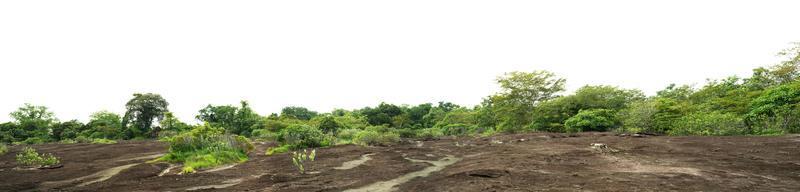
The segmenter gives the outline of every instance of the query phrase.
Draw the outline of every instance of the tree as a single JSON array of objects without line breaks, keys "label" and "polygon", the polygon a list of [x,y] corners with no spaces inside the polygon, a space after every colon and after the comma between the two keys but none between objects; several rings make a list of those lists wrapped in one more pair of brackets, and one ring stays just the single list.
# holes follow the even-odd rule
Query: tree
[{"label": "tree", "polygon": [[497,82],[503,91],[491,97],[497,117],[499,121],[498,128],[503,131],[510,132],[515,132],[530,124],[532,117],[531,113],[536,105],[542,102],[556,97],[556,94],[564,90],[565,79],[556,77],[555,73],[545,71],[521,72],[515,71],[498,77]]},{"label": "tree", "polygon": [[84,130],[84,124],[80,122],[77,120],[72,120],[65,122],[57,123],[53,126],[52,131],[52,138],[54,141],[58,141],[66,139],[73,139],[77,137],[80,132]]},{"label": "tree", "polygon": [[341,126],[338,122],[335,121],[334,117],[330,116],[326,116],[324,117],[323,117],[319,124],[318,128],[325,133],[336,135]]},{"label": "tree", "polygon": [[249,135],[255,125],[259,122],[260,116],[251,109],[247,101],[241,101],[239,107],[229,105],[219,106],[209,105],[199,111],[199,115],[196,116],[197,119],[203,121],[210,123],[213,127],[222,127],[229,133],[243,135]]},{"label": "tree", "polygon": [[22,140],[32,137],[37,137],[47,141],[50,137],[52,125],[58,121],[52,112],[48,111],[47,107],[43,106],[38,106],[25,103],[24,105],[14,112],[10,113],[11,118],[14,119],[17,124],[22,131],[18,137]]},{"label": "tree", "polygon": [[309,120],[318,115],[318,112],[314,111],[312,111],[304,107],[294,106],[290,106],[282,109],[281,112],[280,116],[283,117],[292,118],[302,120]]},{"label": "tree", "polygon": [[123,134],[123,128],[122,121],[120,115],[112,112],[106,111],[99,111],[92,114],[89,121],[86,125],[87,129],[80,134],[87,137],[96,138],[117,139],[122,138]]},{"label": "tree", "polygon": [[567,132],[595,131],[606,131],[619,125],[619,124],[615,116],[615,112],[613,110],[603,109],[590,109],[586,110],[581,110],[579,113],[565,121],[565,125]]},{"label": "tree", "polygon": [[149,93],[142,94],[140,93],[133,94],[133,98],[126,103],[126,112],[122,120],[123,127],[126,127],[126,131],[125,138],[129,139],[137,137],[149,137],[153,138],[157,136],[158,129],[152,127],[154,120],[160,120],[164,118],[164,113],[168,112],[168,102],[161,96],[157,94]]},{"label": "tree", "polygon": [[163,119],[159,123],[163,131],[172,131],[176,133],[191,130],[191,126],[185,123],[180,121],[179,119],[174,116],[172,112],[166,112]]},{"label": "tree", "polygon": [[750,111],[747,115],[748,121],[757,126],[762,126],[766,129],[779,129],[780,131],[795,132],[800,132],[800,108],[800,81],[797,81],[791,84],[783,85],[772,88],[766,91],[759,97],[752,101]]}]

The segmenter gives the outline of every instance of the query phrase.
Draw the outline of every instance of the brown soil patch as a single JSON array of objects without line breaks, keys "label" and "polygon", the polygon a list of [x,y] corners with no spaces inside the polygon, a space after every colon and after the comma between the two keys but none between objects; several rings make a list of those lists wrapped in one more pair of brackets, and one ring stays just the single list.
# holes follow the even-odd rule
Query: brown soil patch
[{"label": "brown soil patch", "polygon": [[[56,169],[15,170],[14,155],[20,150],[20,146],[11,147],[10,152],[0,157],[0,191],[183,191],[189,189],[204,191],[340,191],[359,188],[406,177],[391,188],[400,191],[797,191],[800,187],[800,144],[798,135],[770,137],[737,136],[733,137],[621,137],[608,133],[585,133],[574,136],[544,133],[501,135],[488,138],[452,137],[429,141],[411,141],[391,147],[367,147],[348,145],[317,149],[317,158],[308,169],[318,174],[299,174],[286,154],[264,156],[264,150],[272,144],[257,144],[257,150],[250,155],[250,160],[239,165],[180,175],[174,174],[179,165],[145,163],[151,155],[166,153],[166,144],[153,141],[137,141],[106,145],[76,144],[47,144],[33,146],[41,152],[52,153],[61,158],[64,167]],[[437,161],[452,157],[460,160],[424,175],[406,176],[427,172]],[[590,143],[602,143],[617,151],[611,152],[592,149]],[[349,169],[333,169],[361,159],[365,156],[370,158]],[[158,175],[173,166],[169,174]]]}]

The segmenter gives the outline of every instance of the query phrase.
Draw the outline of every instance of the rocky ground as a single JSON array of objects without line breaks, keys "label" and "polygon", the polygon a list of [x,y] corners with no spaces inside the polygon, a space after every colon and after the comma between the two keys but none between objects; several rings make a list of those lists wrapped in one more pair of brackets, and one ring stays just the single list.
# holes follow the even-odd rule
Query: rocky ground
[{"label": "rocky ground", "polygon": [[263,151],[274,144],[260,142],[246,163],[201,171],[193,174],[179,174],[180,166],[163,163],[146,163],[167,151],[167,145],[154,141],[134,141],[108,145],[86,144],[46,144],[33,146],[41,152],[52,153],[61,158],[63,167],[55,169],[22,169],[15,164],[14,156],[22,147],[16,146],[0,157],[0,191],[220,191],[489,191],[800,191],[800,135],[765,137],[740,136],[730,137],[711,137],[621,136],[610,133],[584,133],[577,135],[530,133],[477,138],[469,137],[448,138],[426,141],[406,141],[401,144],[385,147],[367,147],[348,145],[317,149],[317,159],[310,165],[309,174],[299,174],[292,165],[290,157],[285,154],[266,156]]}]

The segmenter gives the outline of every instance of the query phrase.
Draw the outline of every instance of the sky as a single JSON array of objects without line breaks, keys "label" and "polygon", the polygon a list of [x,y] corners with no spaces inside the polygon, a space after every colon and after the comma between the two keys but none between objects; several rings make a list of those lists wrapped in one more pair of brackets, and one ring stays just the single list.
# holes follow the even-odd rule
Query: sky
[{"label": "sky", "polygon": [[496,77],[510,71],[549,70],[567,79],[568,93],[584,85],[611,85],[642,90],[650,95],[672,83],[701,85],[709,78],[715,79],[733,75],[748,76],[753,68],[773,64],[780,60],[775,53],[800,40],[797,9],[800,1],[681,1],[612,1],[530,1],[414,0],[392,1],[365,0],[361,1],[208,1],[204,0],[70,1],[0,1],[0,122],[11,120],[8,114],[25,103],[48,106],[60,120],[76,119],[86,121],[91,113],[102,110],[124,113],[124,104],[137,92],[159,93],[170,103],[169,107],[181,120],[193,122],[198,110],[209,104],[224,105],[246,100],[262,115],[279,112],[284,106],[302,106],[324,112],[337,108],[351,109],[377,105],[383,101],[396,104],[416,104],[443,100],[466,106],[478,104],[483,97],[497,92]]}]

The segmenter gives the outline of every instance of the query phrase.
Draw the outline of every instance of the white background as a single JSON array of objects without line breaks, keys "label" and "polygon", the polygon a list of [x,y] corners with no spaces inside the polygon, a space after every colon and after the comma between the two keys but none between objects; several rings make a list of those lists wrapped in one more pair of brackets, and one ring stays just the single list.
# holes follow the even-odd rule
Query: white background
[{"label": "white background", "polygon": [[607,84],[640,89],[651,95],[671,83],[702,85],[707,78],[720,78],[731,75],[748,76],[752,68],[773,64],[779,59],[774,55],[793,41],[800,41],[799,1],[511,1],[425,0],[381,1],[375,0],[353,1],[207,1],[197,0],[175,1],[162,0],[110,1],[47,1],[0,1],[0,121],[9,121],[7,114],[26,102],[48,106],[62,120],[76,119],[87,120],[91,113],[102,109],[124,113],[124,104],[134,92],[154,92],[163,95],[170,103],[169,108],[183,120],[192,122],[196,111],[208,104],[237,104],[239,100],[249,100],[256,111],[265,115],[289,105],[299,105],[323,112],[336,108],[350,109],[376,105],[382,101],[398,104],[414,104],[444,100],[470,106],[479,103],[481,98],[498,91],[493,79],[505,72],[514,71],[550,70],[566,78],[570,92],[585,84]]}]

